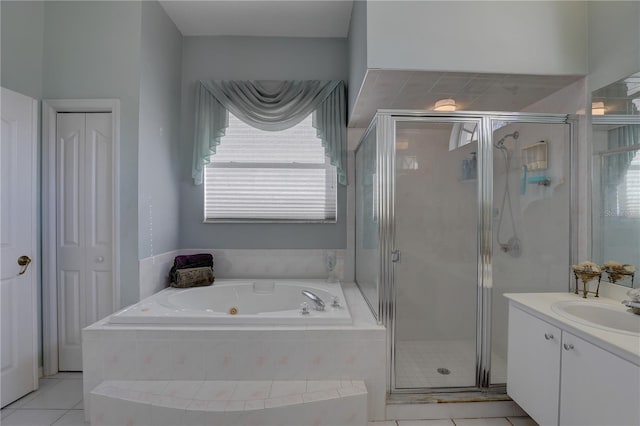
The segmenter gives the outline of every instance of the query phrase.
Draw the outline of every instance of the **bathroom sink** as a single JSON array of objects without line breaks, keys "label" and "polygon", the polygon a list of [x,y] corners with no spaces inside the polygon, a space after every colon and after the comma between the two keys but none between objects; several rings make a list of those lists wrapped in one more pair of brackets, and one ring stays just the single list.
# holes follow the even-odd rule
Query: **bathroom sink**
[{"label": "bathroom sink", "polygon": [[637,336],[640,336],[640,316],[632,313],[622,306],[618,307],[614,305],[585,301],[564,301],[554,303],[551,307],[554,312],[564,317],[583,324],[619,333]]}]

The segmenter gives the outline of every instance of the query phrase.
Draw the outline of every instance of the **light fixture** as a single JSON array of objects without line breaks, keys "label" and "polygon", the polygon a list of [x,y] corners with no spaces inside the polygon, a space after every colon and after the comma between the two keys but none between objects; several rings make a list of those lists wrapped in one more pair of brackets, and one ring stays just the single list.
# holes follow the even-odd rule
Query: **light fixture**
[{"label": "light fixture", "polygon": [[604,102],[593,102],[592,105],[592,115],[604,115],[605,113],[605,107]]},{"label": "light fixture", "polygon": [[447,99],[443,99],[436,101],[434,109],[437,111],[456,111],[456,104],[454,99],[448,98]]}]

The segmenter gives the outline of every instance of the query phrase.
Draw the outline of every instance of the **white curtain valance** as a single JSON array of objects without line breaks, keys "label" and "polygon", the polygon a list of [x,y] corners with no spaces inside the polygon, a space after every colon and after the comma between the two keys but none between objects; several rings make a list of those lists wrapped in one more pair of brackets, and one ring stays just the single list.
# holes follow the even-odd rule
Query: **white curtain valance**
[{"label": "white curtain valance", "polygon": [[295,126],[313,112],[313,125],[331,163],[336,167],[339,183],[343,185],[347,184],[346,165],[346,108],[345,87],[343,81],[325,81],[317,80],[295,81],[230,81],[209,80],[197,82],[196,99],[193,166],[192,176],[196,185],[202,184],[204,167],[209,163],[228,126],[228,113],[230,112],[244,122],[258,129],[269,131],[283,130]]}]

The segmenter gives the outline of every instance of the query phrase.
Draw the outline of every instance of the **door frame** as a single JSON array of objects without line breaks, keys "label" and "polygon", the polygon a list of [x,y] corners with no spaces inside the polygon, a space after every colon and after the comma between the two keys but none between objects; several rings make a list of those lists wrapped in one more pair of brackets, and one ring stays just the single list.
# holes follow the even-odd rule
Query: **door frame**
[{"label": "door frame", "polygon": [[57,277],[57,205],[56,174],[57,170],[56,151],[57,114],[64,112],[89,113],[96,112],[111,113],[113,142],[112,147],[112,181],[113,193],[112,216],[113,223],[112,234],[113,270],[113,298],[115,311],[120,309],[120,195],[119,168],[120,132],[120,99],[47,99],[42,101],[42,268],[43,365],[45,375],[52,375],[58,373],[58,312]]}]

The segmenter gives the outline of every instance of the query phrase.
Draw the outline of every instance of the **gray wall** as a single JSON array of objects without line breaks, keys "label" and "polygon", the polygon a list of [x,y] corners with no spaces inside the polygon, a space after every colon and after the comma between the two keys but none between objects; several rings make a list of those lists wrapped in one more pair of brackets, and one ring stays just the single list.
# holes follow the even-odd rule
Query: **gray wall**
[{"label": "gray wall", "polygon": [[194,186],[191,177],[194,112],[194,89],[197,81],[203,79],[256,80],[315,79],[348,79],[348,55],[346,39],[285,38],[253,37],[184,37],[183,42],[182,94],[182,119],[180,203],[180,219],[181,225],[180,246],[184,248],[290,248],[344,248],[346,244],[346,189],[340,186],[338,193],[338,224],[203,224],[203,186]]},{"label": "gray wall", "polygon": [[441,71],[541,74],[568,74],[585,75],[587,63],[586,43],[587,19],[585,2],[543,1],[519,1],[515,2],[491,1],[372,1],[367,4],[368,68],[395,69],[415,69]]},{"label": "gray wall", "polygon": [[367,2],[362,0],[355,0],[353,6],[348,36],[349,50],[349,106],[348,113],[350,117],[356,99],[367,71]]},{"label": "gray wall", "polygon": [[138,135],[141,20],[141,4],[137,2],[93,2],[45,2],[43,80],[43,98],[119,98],[121,107],[120,152],[120,215],[121,303],[126,305],[138,300]]},{"label": "gray wall", "polygon": [[[42,84],[44,40],[43,36],[44,26],[44,2],[28,2],[1,1],[0,6],[1,23],[0,28],[0,36],[2,57],[0,63],[0,86],[40,100],[42,96]],[[37,275],[37,320],[40,325],[42,318],[42,276]],[[39,365],[42,365],[42,327],[38,326],[38,349]],[[41,236],[41,213],[40,196],[38,196],[36,207],[38,216],[37,235]],[[37,161],[40,165],[41,157],[40,117],[38,117],[38,127],[37,142],[38,146]],[[41,190],[41,168],[37,169],[37,195]],[[41,258],[41,238],[38,237],[36,250],[38,258]]]},{"label": "gray wall", "polygon": [[1,23],[1,50],[2,54],[1,69],[1,86],[37,99],[42,98],[43,60],[44,39],[43,35],[44,25],[44,3],[40,1],[26,2],[2,1],[0,5]]},{"label": "gray wall", "polygon": [[142,3],[140,70],[138,192],[138,253],[140,259],[161,253],[178,249],[179,231],[179,161],[181,74],[182,46],[182,35],[160,5],[155,1]]},{"label": "gray wall", "polygon": [[590,91],[595,90],[640,71],[640,2],[602,1],[588,2],[589,30],[588,28],[589,80]]}]

